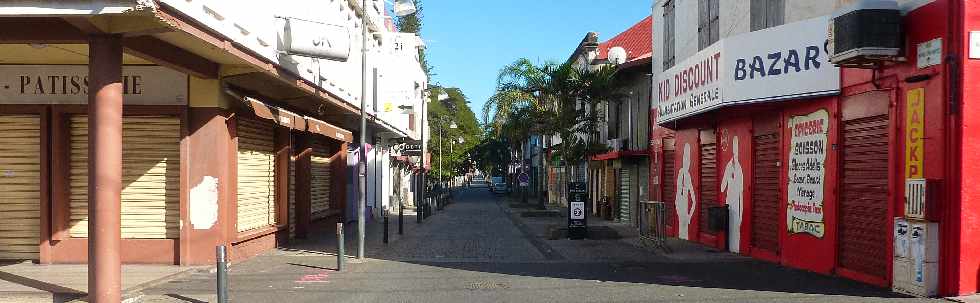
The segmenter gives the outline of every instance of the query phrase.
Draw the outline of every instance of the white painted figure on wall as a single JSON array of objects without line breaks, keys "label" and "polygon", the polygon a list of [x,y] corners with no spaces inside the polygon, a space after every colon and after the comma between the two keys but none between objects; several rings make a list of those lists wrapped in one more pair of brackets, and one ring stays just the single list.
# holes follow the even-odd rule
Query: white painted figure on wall
[{"label": "white painted figure on wall", "polygon": [[740,235],[740,231],[743,203],[744,179],[743,171],[739,159],[739,151],[738,136],[732,137],[732,157],[726,165],[720,187],[721,191],[726,192],[726,203],[729,207],[728,234],[728,245],[731,252],[739,252]]},{"label": "white painted figure on wall", "polygon": [[675,208],[678,219],[678,237],[682,239],[689,239],[689,226],[697,205],[693,181],[690,171],[691,153],[691,147],[689,143],[685,143],[682,162],[682,166],[677,173],[677,185],[675,199]]}]

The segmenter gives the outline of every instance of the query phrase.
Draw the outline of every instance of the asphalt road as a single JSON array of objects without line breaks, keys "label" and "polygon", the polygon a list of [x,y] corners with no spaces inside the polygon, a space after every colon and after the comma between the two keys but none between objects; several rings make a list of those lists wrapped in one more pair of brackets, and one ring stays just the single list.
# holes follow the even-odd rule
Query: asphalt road
[{"label": "asphalt road", "polygon": [[[406,235],[385,246],[373,241],[368,250],[369,259],[363,263],[353,264],[344,272],[335,272],[336,258],[329,253],[333,249],[329,241],[304,246],[302,251],[286,249],[270,253],[233,266],[231,273],[231,302],[606,302],[940,302],[936,300],[910,298],[851,281],[788,269],[775,265],[743,258],[719,258],[715,260],[682,260],[667,258],[619,240],[544,240],[541,223],[526,222],[497,197],[483,188],[470,188],[457,193],[458,202],[406,231]],[[214,273],[197,273],[144,291],[143,302],[206,302],[214,300]]]}]

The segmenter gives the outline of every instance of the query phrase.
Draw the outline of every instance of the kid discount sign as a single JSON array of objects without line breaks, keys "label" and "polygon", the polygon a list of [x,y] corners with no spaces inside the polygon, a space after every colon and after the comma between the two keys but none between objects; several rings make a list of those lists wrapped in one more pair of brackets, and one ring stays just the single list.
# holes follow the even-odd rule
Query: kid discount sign
[{"label": "kid discount sign", "polygon": [[840,90],[840,70],[830,62],[826,47],[826,29],[830,18],[821,17],[730,37],[720,41],[688,58],[675,66],[657,75],[658,101],[658,123],[663,123],[730,105],[788,100],[838,94]]}]

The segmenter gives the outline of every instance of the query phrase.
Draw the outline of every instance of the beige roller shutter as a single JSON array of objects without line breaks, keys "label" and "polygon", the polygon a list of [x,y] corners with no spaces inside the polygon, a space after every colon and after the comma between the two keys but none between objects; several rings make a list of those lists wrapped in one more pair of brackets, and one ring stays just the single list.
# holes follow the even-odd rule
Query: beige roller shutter
[{"label": "beige roller shutter", "polygon": [[241,117],[238,121],[237,133],[238,137],[238,149],[237,220],[237,230],[241,232],[269,226],[275,224],[275,181],[274,124],[268,121],[247,117]]},{"label": "beige roller shutter", "polygon": [[0,115],[0,189],[0,249],[0,259],[38,259],[40,226],[40,170],[40,120],[38,115]]},{"label": "beige roller shutter", "polygon": [[[125,116],[123,120],[123,167],[121,205],[121,232],[123,238],[150,239],[179,238],[180,154],[180,120],[175,116]],[[73,237],[88,237],[88,232],[88,126],[87,115],[75,115],[70,118],[70,225],[69,234]]]},{"label": "beige roller shutter", "polygon": [[311,157],[311,168],[312,172],[311,189],[311,219],[316,220],[329,216],[330,204],[330,184],[331,180],[330,157],[326,145],[320,142],[313,143],[313,154]]}]

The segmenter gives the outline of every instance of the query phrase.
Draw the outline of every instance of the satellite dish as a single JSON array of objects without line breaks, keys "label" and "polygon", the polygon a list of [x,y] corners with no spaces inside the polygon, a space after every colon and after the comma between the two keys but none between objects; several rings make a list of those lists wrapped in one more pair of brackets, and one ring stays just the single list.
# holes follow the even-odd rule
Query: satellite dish
[{"label": "satellite dish", "polygon": [[627,53],[625,49],[617,46],[618,47],[613,47],[609,49],[608,54],[608,59],[611,63],[616,64],[621,64],[626,62],[627,57]]}]

